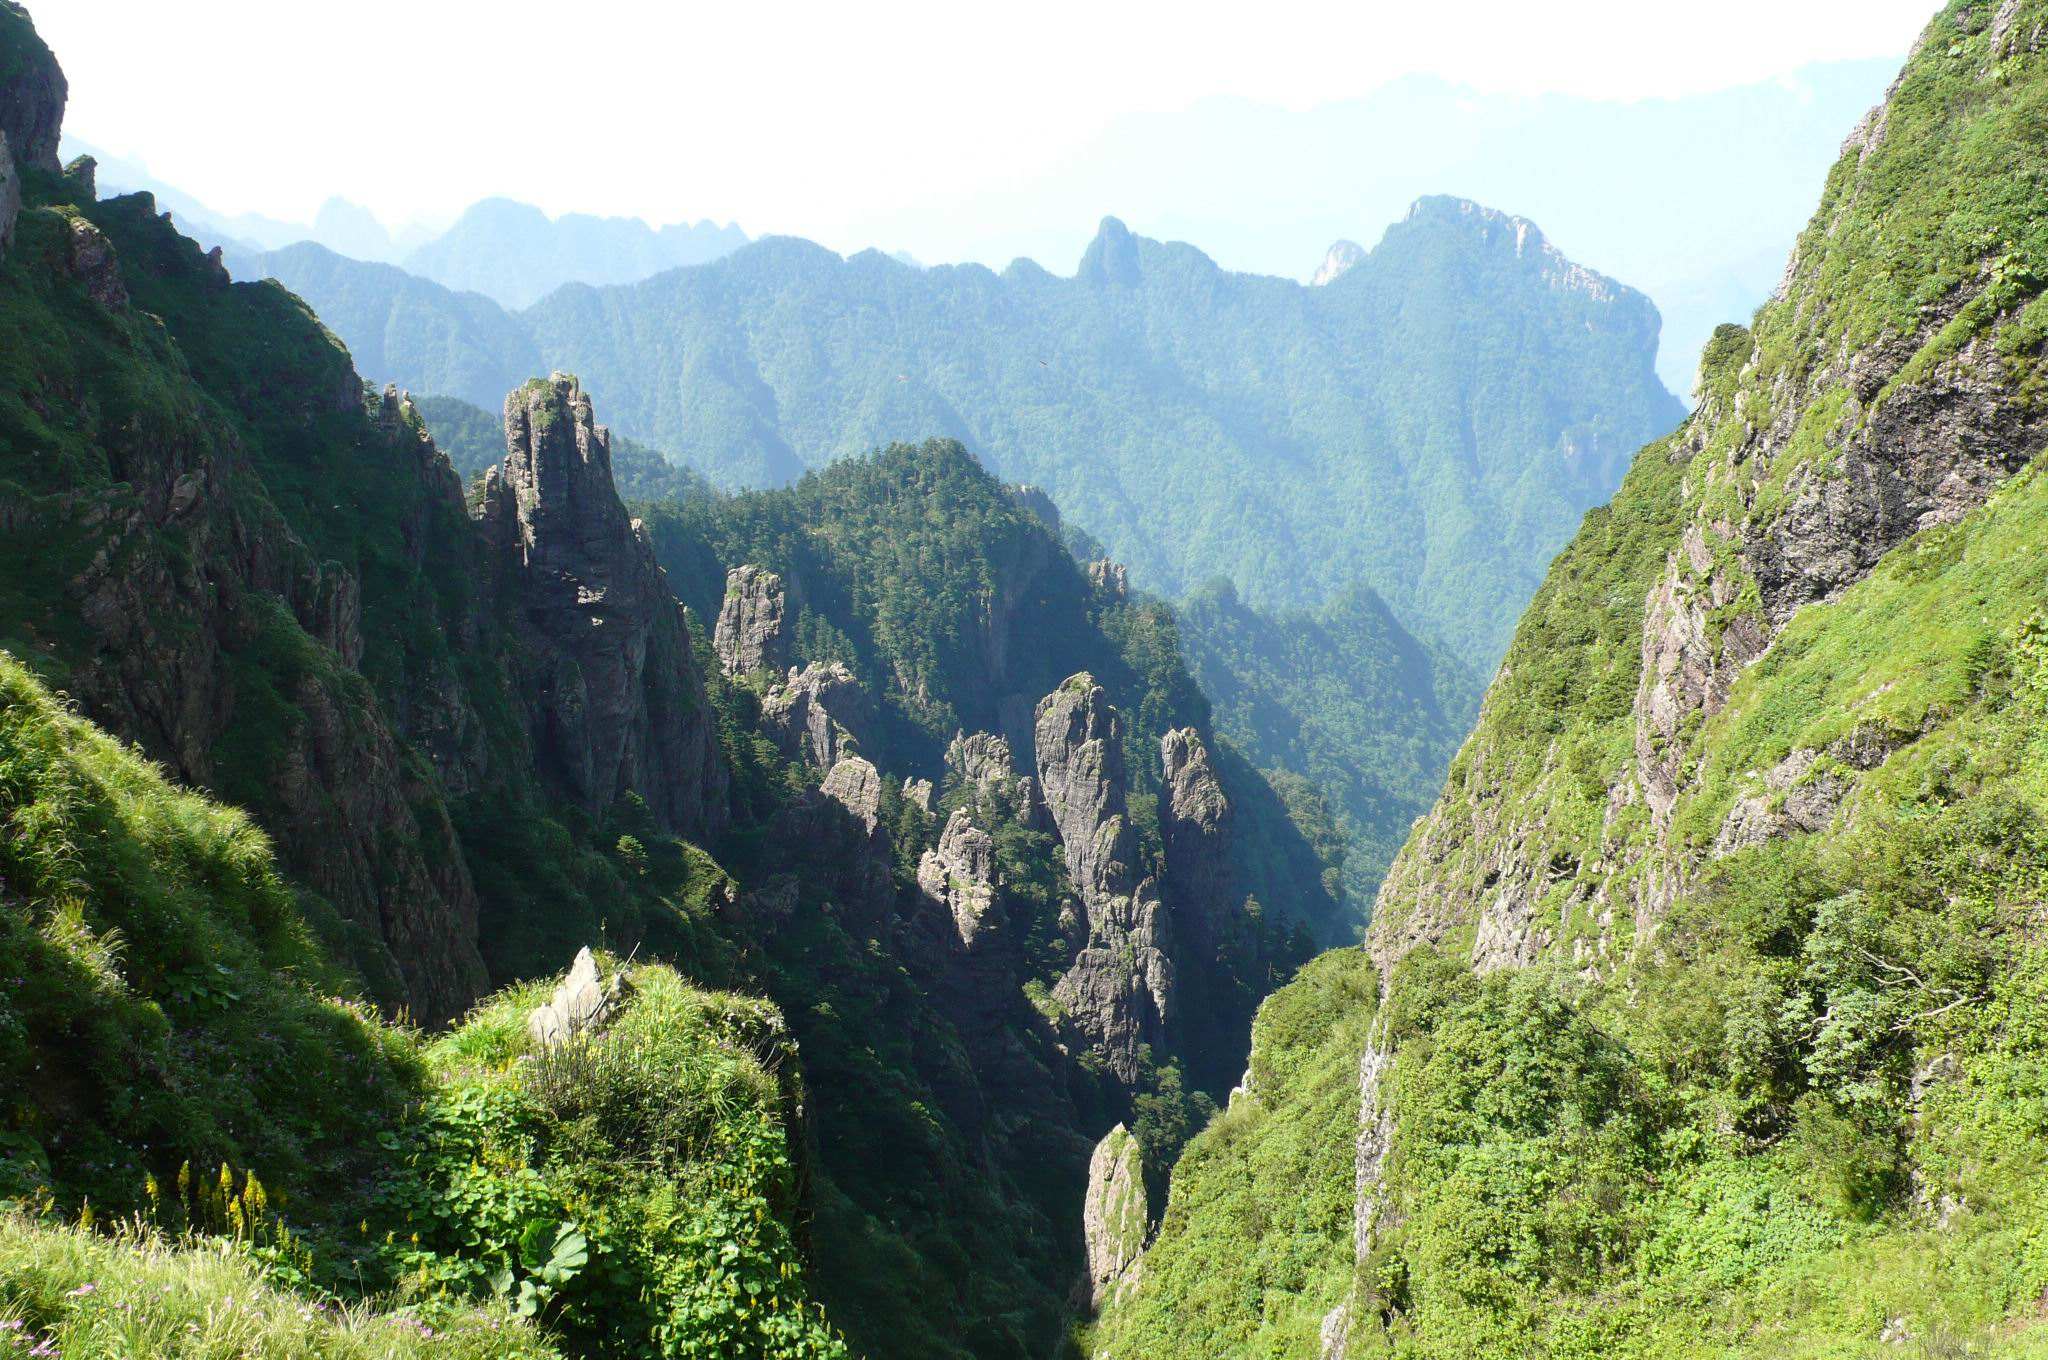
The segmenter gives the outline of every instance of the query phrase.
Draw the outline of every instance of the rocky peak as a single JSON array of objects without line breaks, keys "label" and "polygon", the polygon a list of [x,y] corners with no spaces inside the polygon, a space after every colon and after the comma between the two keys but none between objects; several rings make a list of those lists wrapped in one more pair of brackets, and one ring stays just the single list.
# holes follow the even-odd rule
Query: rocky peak
[{"label": "rocky peak", "polygon": [[1138,284],[1142,277],[1138,242],[1123,222],[1114,217],[1105,217],[1101,222],[1097,234],[1082,259],[1076,275],[1084,281],[1101,286],[1131,287]]},{"label": "rocky peak", "polygon": [[7,72],[0,84],[0,129],[21,165],[55,174],[61,172],[59,145],[68,92],[68,83],[54,55],[36,32],[27,11],[14,0],[0,0],[0,71]]},{"label": "rocky peak", "polygon": [[1232,904],[1229,862],[1233,811],[1199,733],[1193,727],[1166,732],[1161,743],[1164,784],[1159,804],[1161,833],[1169,894],[1175,910],[1176,929],[1206,953]]},{"label": "rocky peak", "polygon": [[788,665],[788,639],[785,628],[786,598],[781,576],[749,563],[728,571],[726,592],[714,634],[714,649],[726,674],[736,676],[762,670],[779,673]]},{"label": "rocky peak", "polygon": [[871,744],[879,716],[872,698],[845,664],[834,661],[790,670],[785,680],[769,693],[762,704],[762,725],[788,757],[806,761],[818,769],[830,771],[846,755]]},{"label": "rocky peak", "polygon": [[82,155],[73,159],[64,169],[65,178],[74,185],[83,199],[88,202],[97,201],[97,159],[90,155]]},{"label": "rocky peak", "polygon": [[859,821],[868,833],[873,834],[879,826],[882,791],[881,776],[872,762],[858,756],[849,755],[837,760],[820,786],[821,793],[839,804]]},{"label": "rocky peak", "polygon": [[1093,677],[1085,672],[1071,677],[1037,706],[1036,733],[1040,790],[1063,843],[1070,877],[1086,906],[1118,895],[1128,895],[1135,882],[1135,846],[1126,815],[1127,779],[1123,758],[1121,718]]},{"label": "rocky peak", "polygon": [[1139,872],[1136,838],[1129,822],[1119,716],[1091,675],[1080,673],[1070,678],[1038,705],[1036,734],[1041,794],[1062,843],[1070,881],[1085,913],[1088,940],[1054,990],[1073,1023],[1103,1054],[1113,1074],[1128,1084],[1139,1077],[1139,1048],[1163,1043],[1176,986],[1156,884]]},{"label": "rocky peak", "polygon": [[1127,568],[1121,563],[1106,558],[1089,562],[1087,569],[1089,580],[1096,591],[1119,601],[1129,595],[1129,581]]},{"label": "rocky peak", "polygon": [[488,472],[478,513],[482,537],[495,555],[495,583],[502,598],[516,609],[525,645],[522,692],[538,763],[585,810],[596,815],[629,790],[639,793],[666,827],[704,835],[723,823],[726,781],[709,708],[681,612],[642,528],[628,517],[613,482],[609,433],[595,422],[592,403],[575,379],[558,373],[515,390],[505,402],[506,459]]},{"label": "rocky peak", "polygon": [[970,733],[956,733],[943,758],[949,775],[955,786],[973,789],[978,807],[1001,811],[1018,820],[1037,827],[1045,821],[1045,812],[1035,779],[1016,775],[1011,748],[1006,738],[987,732]]},{"label": "rocky peak", "polygon": [[982,943],[994,925],[995,871],[993,838],[973,824],[972,816],[963,808],[952,812],[937,846],[924,852],[918,870],[918,886],[928,900],[945,909],[952,922],[959,948],[970,951]]},{"label": "rocky peak", "polygon": [[1330,246],[1323,260],[1310,280],[1310,286],[1317,287],[1328,285],[1349,272],[1366,258],[1367,253],[1363,247],[1351,240],[1339,240]]},{"label": "rocky peak", "polygon": [[1084,1206],[1083,1227],[1088,1265],[1087,1289],[1090,1312],[1098,1312],[1106,1305],[1123,1297],[1138,1281],[1150,1226],[1150,1214],[1139,1143],[1120,1122],[1099,1142],[1091,1157]]}]

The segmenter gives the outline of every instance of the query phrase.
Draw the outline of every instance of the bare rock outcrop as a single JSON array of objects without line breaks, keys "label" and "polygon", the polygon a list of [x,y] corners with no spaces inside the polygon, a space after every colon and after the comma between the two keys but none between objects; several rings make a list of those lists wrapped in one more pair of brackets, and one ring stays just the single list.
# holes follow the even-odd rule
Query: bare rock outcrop
[{"label": "bare rock outcrop", "polygon": [[813,663],[799,671],[792,667],[787,676],[762,702],[762,724],[788,757],[804,761],[816,768],[828,772],[845,756],[871,745],[878,714],[872,697],[843,662]]},{"label": "bare rock outcrop", "polygon": [[1169,901],[1173,906],[1176,936],[1205,955],[1214,947],[1225,917],[1234,905],[1230,862],[1233,810],[1198,730],[1187,728],[1166,732],[1161,741],[1163,787],[1159,808]]},{"label": "bare rock outcrop", "polygon": [[1004,737],[981,731],[973,734],[957,733],[943,757],[949,777],[955,785],[973,790],[977,805],[1040,829],[1050,829],[1049,819],[1036,780],[1029,774],[1019,775],[1015,769],[1010,744]]},{"label": "bare rock outcrop", "polygon": [[110,310],[126,307],[129,297],[113,245],[96,225],[82,217],[71,220],[67,260],[67,267],[71,275],[80,281],[93,301]]},{"label": "bare rock outcrop", "polygon": [[1088,1266],[1088,1296],[1090,1311],[1099,1311],[1106,1305],[1121,1298],[1139,1281],[1150,1222],[1141,1151],[1135,1139],[1120,1122],[1098,1144],[1091,1158],[1083,1214],[1083,1227]]},{"label": "bare rock outcrop", "polygon": [[871,762],[858,756],[847,755],[836,762],[820,786],[822,793],[836,802],[857,820],[872,835],[879,827],[882,787],[879,771]]},{"label": "bare rock outcrop", "polygon": [[972,951],[985,943],[995,927],[995,866],[993,838],[976,826],[965,808],[952,812],[936,848],[926,850],[920,860],[917,883],[928,901],[944,909],[953,923],[955,940],[962,951]]},{"label": "bare rock outcrop", "polygon": [[1090,562],[1087,567],[1089,580],[1096,591],[1119,601],[1129,596],[1129,582],[1128,571],[1124,564],[1105,558]]},{"label": "bare rock outcrop", "polygon": [[504,406],[508,457],[487,474],[478,515],[483,538],[495,558],[496,589],[517,616],[522,647],[521,690],[535,756],[542,772],[588,813],[600,813],[628,791],[638,793],[665,827],[690,835],[710,835],[725,821],[727,784],[712,717],[681,613],[642,526],[629,518],[615,490],[609,433],[594,420],[592,404],[575,379],[557,374],[514,391]]},{"label": "bare rock outcrop", "polygon": [[0,42],[7,47],[12,66],[0,84],[0,135],[4,135],[20,165],[54,174],[60,173],[59,146],[68,95],[68,82],[53,53],[34,31],[27,13],[11,0],[0,0]]},{"label": "bare rock outcrop", "polygon": [[578,950],[569,973],[555,990],[550,1001],[528,1013],[528,1033],[543,1050],[599,1033],[613,1018],[631,991],[624,971],[616,972],[608,984],[603,981],[591,950],[587,946]]},{"label": "bare rock outcrop", "polygon": [[1341,239],[1331,245],[1310,281],[1310,286],[1319,287],[1331,284],[1352,270],[1367,257],[1367,252],[1361,245],[1347,239]]},{"label": "bare rock outcrop", "polygon": [[1112,1072],[1125,1084],[1138,1080],[1140,1047],[1162,1045],[1173,1010],[1175,971],[1167,952],[1166,924],[1155,882],[1141,871],[1136,837],[1129,821],[1120,718],[1092,677],[1084,673],[1069,678],[1038,706],[1036,735],[1041,793],[1061,841],[1071,883],[1083,910],[1087,942],[1053,991],[1072,1023],[1102,1054]]},{"label": "bare rock outcrop", "polygon": [[728,571],[726,592],[714,633],[714,649],[726,674],[736,676],[764,670],[780,675],[788,665],[789,638],[786,631],[786,593],[780,575],[749,563]]}]

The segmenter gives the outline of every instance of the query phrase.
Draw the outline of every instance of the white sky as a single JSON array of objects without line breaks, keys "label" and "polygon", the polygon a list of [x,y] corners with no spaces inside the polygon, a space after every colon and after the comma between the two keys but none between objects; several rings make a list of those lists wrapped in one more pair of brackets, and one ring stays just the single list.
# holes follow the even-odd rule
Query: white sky
[{"label": "white sky", "polygon": [[[363,202],[389,222],[447,220],[474,199],[500,193],[561,211],[737,221],[750,232],[804,234],[841,250],[905,245],[930,261],[983,256],[988,224],[970,221],[976,201],[1016,203],[1002,191],[1020,178],[1045,176],[1123,115],[1178,111],[1207,96],[1230,95],[1302,109],[1358,96],[1399,74],[1430,73],[1490,91],[1628,98],[1696,93],[1772,77],[1810,62],[1903,54],[1937,0],[1365,0],[1228,4],[1047,0],[1023,6],[876,0],[865,3],[663,3],[653,0],[27,0],[72,81],[69,131],[224,210],[306,220],[329,194]],[[920,204],[932,220],[914,241],[866,239],[873,222],[900,222]]]}]

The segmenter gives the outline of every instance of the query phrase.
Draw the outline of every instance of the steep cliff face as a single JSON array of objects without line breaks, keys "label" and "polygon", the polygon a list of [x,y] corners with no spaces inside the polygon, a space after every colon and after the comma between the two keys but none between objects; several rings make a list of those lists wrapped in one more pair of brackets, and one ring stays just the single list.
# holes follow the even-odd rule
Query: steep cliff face
[{"label": "steep cliff face", "polygon": [[1094,678],[1084,673],[1072,677],[1038,705],[1036,735],[1040,789],[1061,841],[1069,877],[1083,909],[1087,941],[1053,992],[1079,1030],[1101,1051],[1118,1079],[1132,1084],[1138,1079],[1140,1045],[1162,1047],[1174,1007],[1175,970],[1167,948],[1166,922],[1155,881],[1143,872],[1128,812],[1120,717]]},{"label": "steep cliff face", "polygon": [[1213,956],[1229,913],[1243,901],[1235,887],[1230,864],[1235,811],[1224,790],[1199,731],[1183,727],[1167,732],[1160,741],[1163,784],[1160,800],[1160,830],[1175,931],[1197,953]]},{"label": "steep cliff face", "polygon": [[[475,939],[478,905],[441,792],[397,737],[388,711],[357,672],[365,653],[360,576],[312,549],[264,487],[265,436],[235,419],[235,393],[210,353],[183,348],[184,327],[234,315],[258,329],[269,321],[264,301],[236,289],[138,197],[103,204],[73,199],[83,182],[53,182],[30,198],[0,279],[10,349],[0,406],[11,552],[0,636],[62,680],[87,713],[166,763],[180,778],[237,800],[257,813],[296,877],[337,912],[338,942],[383,999],[434,1019],[457,1013],[484,985]],[[316,422],[350,431],[365,462],[417,469],[419,455],[374,412],[343,359],[298,393]],[[6,83],[8,108],[49,107],[47,79]],[[55,124],[13,129],[55,143]],[[110,388],[107,373],[133,380]]]},{"label": "steep cliff face", "polygon": [[559,374],[526,385],[508,397],[504,411],[508,457],[487,474],[478,518],[483,536],[494,556],[501,607],[518,619],[516,634],[524,652],[521,689],[539,769],[591,813],[600,813],[628,791],[639,794],[667,828],[701,838],[724,825],[726,783],[711,716],[680,609],[642,529],[627,517],[612,480],[609,433],[595,422],[592,404],[575,380]]},{"label": "steep cliff face", "polygon": [[19,165],[53,174],[60,172],[59,145],[69,85],[53,53],[35,32],[26,10],[14,0],[0,0],[0,55],[6,63],[0,70],[0,128]]},{"label": "steep cliff face", "polygon": [[[1310,1234],[1330,1256],[1254,1319],[1220,1294],[1204,1305],[1203,1323],[1235,1337],[1218,1355],[1314,1350],[1333,1355],[1874,1352],[1889,1345],[2038,1346],[2048,1259],[2024,1246],[2039,1220],[2048,1125],[2010,1103],[2044,1081],[2042,759],[2044,419],[2039,387],[2048,238],[2035,207],[2044,173],[2048,11],[2036,0],[1955,0],[1931,23],[1887,101],[1851,135],[1773,301],[1707,348],[1695,416],[1640,455],[1611,505],[1591,513],[1528,610],[1436,808],[1417,826],[1379,895],[1368,952],[1384,994],[1368,1027],[1352,1022],[1353,1112],[1321,1185],[1349,1199],[1345,1241]],[[1238,1167],[1276,1154],[1320,1091],[1258,1082],[1254,1099],[1271,1114],[1198,1151]],[[1149,1282],[1229,1255],[1219,1219],[1162,1241],[1121,1337],[1143,1339],[1164,1317]],[[1290,987],[1267,1013],[1301,1004]]]},{"label": "steep cliff face", "polygon": [[[2012,211],[2034,151],[2015,119],[2032,102],[2031,51],[1981,6],[1962,5],[1936,23],[1892,94],[1848,139],[1818,214],[1798,242],[1777,297],[1748,328],[1723,327],[1702,360],[1700,409],[1671,439],[1645,453],[1611,508],[1596,513],[1534,603],[1443,797],[1394,868],[1375,911],[1374,952],[1388,968],[1416,944],[1476,926],[1475,965],[1527,964],[1558,943],[1594,959],[1654,927],[1708,857],[1712,840],[1685,835],[1677,812],[1700,791],[1713,763],[1709,734],[1745,676],[1804,606],[1838,597],[1911,536],[1961,519],[2041,449],[2048,422],[2028,380],[2039,344],[2026,231],[1983,245]],[[1948,68],[1962,60],[1928,48],[1937,31],[1984,49],[1971,80]],[[1947,206],[1961,184],[1982,199],[1967,228]],[[1570,614],[1600,621],[1578,639],[1562,632]],[[1548,717],[1534,710],[1554,695],[1567,703]],[[1995,143],[2016,159],[2004,168],[1988,157]]]}]

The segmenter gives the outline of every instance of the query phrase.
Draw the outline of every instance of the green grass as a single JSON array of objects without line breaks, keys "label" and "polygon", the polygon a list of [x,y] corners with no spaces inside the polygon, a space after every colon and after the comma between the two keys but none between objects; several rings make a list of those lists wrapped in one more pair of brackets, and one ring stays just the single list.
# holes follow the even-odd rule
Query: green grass
[{"label": "green grass", "polygon": [[267,1281],[259,1264],[234,1245],[216,1239],[178,1242],[138,1229],[105,1234],[0,1213],[0,1354],[86,1360],[219,1360],[405,1360],[424,1355],[457,1360],[553,1360],[563,1354],[542,1333],[501,1308],[440,1304],[407,1308],[338,1303],[281,1290]]}]

